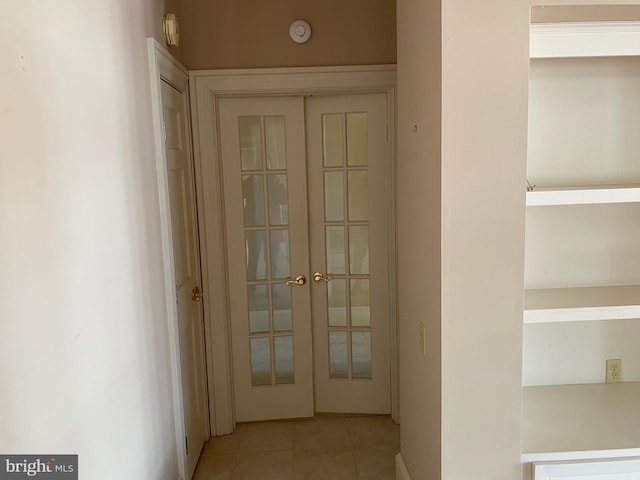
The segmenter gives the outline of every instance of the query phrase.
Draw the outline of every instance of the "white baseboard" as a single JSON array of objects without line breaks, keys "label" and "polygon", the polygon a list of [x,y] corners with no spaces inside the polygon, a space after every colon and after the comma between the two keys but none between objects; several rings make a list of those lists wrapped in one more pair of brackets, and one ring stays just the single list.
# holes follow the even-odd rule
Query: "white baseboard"
[{"label": "white baseboard", "polygon": [[411,480],[408,470],[402,458],[401,453],[396,454],[396,480]]}]

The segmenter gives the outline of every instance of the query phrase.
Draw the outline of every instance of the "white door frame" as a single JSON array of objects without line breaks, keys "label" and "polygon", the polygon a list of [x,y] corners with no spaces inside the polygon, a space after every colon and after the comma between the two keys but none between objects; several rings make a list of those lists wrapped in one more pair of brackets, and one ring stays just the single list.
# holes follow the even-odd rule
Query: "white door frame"
[{"label": "white door frame", "polygon": [[172,239],[170,202],[164,137],[163,114],[161,88],[161,81],[165,81],[181,92],[188,92],[188,70],[179,62],[158,42],[153,38],[148,38],[147,43],[151,89],[151,96],[156,164],[162,248],[165,295],[165,313],[168,325],[172,387],[173,393],[174,415],[179,480],[187,479],[187,455],[185,442],[186,432],[184,413],[180,356],[180,342],[178,324],[177,297]]},{"label": "white door frame", "polygon": [[389,249],[394,254],[390,261],[391,374],[392,418],[399,421],[398,400],[397,327],[395,252],[396,248],[395,227],[395,125],[396,65],[375,66],[281,68],[234,70],[203,70],[190,72],[196,178],[197,202],[201,209],[200,221],[201,255],[205,307],[208,377],[212,435],[230,434],[235,427],[230,342],[226,251],[224,229],[223,187],[221,177],[218,114],[218,98],[228,96],[341,94],[382,92],[387,94],[389,141],[388,146],[390,187],[392,192]]}]

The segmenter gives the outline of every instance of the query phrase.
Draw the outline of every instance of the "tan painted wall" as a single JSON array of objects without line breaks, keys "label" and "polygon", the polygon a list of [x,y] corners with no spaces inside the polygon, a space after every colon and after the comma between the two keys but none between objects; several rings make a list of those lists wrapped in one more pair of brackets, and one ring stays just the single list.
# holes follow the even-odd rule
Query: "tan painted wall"
[{"label": "tan painted wall", "polygon": [[529,62],[528,54],[530,9],[528,0],[489,0],[481,2],[447,0],[443,2],[442,105],[442,478],[449,480],[513,480],[520,476],[522,323],[524,276],[524,243],[528,84]]},{"label": "tan painted wall", "polygon": [[[398,223],[399,324],[401,447],[402,456],[413,479],[439,479],[441,470],[441,312],[440,308],[441,286],[441,71],[440,0],[398,0]],[[420,321],[426,325],[426,356],[421,353],[418,338]]]},{"label": "tan painted wall", "polygon": [[[396,29],[395,0],[280,0],[276,2],[261,0],[181,0],[181,36],[183,40],[184,61],[190,69],[308,66],[366,64],[390,64],[396,62]],[[308,43],[301,45],[296,44],[289,38],[288,31],[291,22],[297,19],[303,19],[309,22],[312,28],[312,37]]]},{"label": "tan painted wall", "polygon": [[534,23],[555,22],[600,21],[623,21],[640,20],[640,5],[610,5],[606,6],[586,5],[580,6],[537,6],[532,8],[531,13],[531,21]]},{"label": "tan painted wall", "polygon": [[[474,3],[463,0],[398,0],[398,107],[399,285],[401,398],[401,454],[413,479],[480,480],[512,480],[520,476],[522,309],[523,305],[525,185],[527,122],[529,6],[528,0],[492,0]],[[427,327],[427,356],[419,351],[418,333],[421,320]]]}]

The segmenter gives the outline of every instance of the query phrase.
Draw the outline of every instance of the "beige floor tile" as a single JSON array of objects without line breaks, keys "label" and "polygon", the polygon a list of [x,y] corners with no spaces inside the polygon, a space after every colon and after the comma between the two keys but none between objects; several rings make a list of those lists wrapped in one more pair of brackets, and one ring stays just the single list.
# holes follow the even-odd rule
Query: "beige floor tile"
[{"label": "beige floor tile", "polygon": [[205,452],[203,452],[198,463],[193,479],[194,480],[231,480],[232,471],[235,460],[235,455],[211,455],[205,456]]},{"label": "beige floor tile", "polygon": [[351,450],[347,448],[329,448],[325,449],[299,450],[294,451],[294,476],[295,480],[356,480],[357,478],[354,460]]},{"label": "beige floor tile", "polygon": [[231,480],[293,480],[293,451],[280,451],[278,452],[244,452],[236,454]]},{"label": "beige floor tile", "polygon": [[394,448],[399,448],[400,436],[399,426],[392,421],[389,416],[371,416],[367,417],[356,417],[347,419],[347,423],[350,439],[353,446],[376,444],[386,444]]},{"label": "beige floor tile", "polygon": [[233,434],[213,437],[209,440],[205,446],[205,449],[207,453],[211,452],[213,454],[230,454],[235,453],[238,447],[239,439],[239,435],[236,433]]},{"label": "beige floor tile", "polygon": [[303,450],[319,448],[326,448],[341,447],[345,449],[349,449],[350,445],[346,419],[342,418],[328,417],[320,417],[312,420],[295,422],[294,433],[294,446],[295,450]]},{"label": "beige floor tile", "polygon": [[308,421],[255,423],[239,424],[235,434],[213,438],[205,444],[193,480],[294,480],[391,480],[395,479],[395,455],[399,449],[399,427],[392,422],[388,416],[369,416],[347,417],[335,415],[319,415]]},{"label": "beige floor tile", "polygon": [[237,429],[238,441],[237,452],[250,451],[280,451],[293,450],[294,422],[266,422],[264,423],[253,423],[239,424]]},{"label": "beige floor tile", "polygon": [[395,480],[395,456],[398,450],[386,441],[380,444],[375,444],[361,445],[355,448],[353,453],[355,460],[358,476],[358,480]]}]

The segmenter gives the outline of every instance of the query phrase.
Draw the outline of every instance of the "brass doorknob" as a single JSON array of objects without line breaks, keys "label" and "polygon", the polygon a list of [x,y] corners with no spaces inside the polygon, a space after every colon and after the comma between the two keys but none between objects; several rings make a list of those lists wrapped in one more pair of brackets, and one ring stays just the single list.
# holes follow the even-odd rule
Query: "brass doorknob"
[{"label": "brass doorknob", "polygon": [[192,291],[192,301],[196,302],[200,302],[202,299],[203,294],[202,293],[198,286],[196,285]]},{"label": "brass doorknob", "polygon": [[313,276],[313,278],[316,283],[323,282],[328,282],[332,280],[332,277],[329,275],[325,275],[321,272],[315,272]]},{"label": "brass doorknob", "polygon": [[296,285],[297,286],[303,286],[306,282],[306,277],[303,275],[299,275],[294,279],[290,278],[287,281],[283,282],[288,286]]}]

